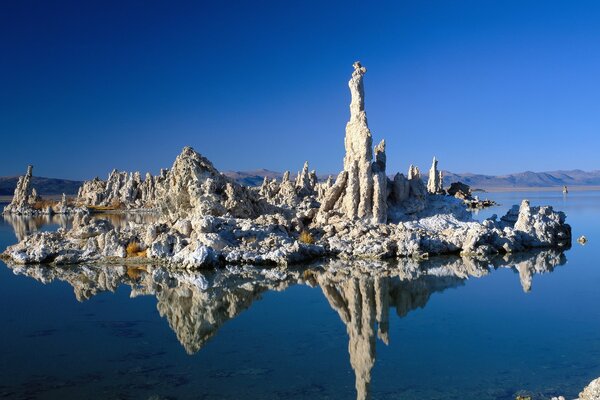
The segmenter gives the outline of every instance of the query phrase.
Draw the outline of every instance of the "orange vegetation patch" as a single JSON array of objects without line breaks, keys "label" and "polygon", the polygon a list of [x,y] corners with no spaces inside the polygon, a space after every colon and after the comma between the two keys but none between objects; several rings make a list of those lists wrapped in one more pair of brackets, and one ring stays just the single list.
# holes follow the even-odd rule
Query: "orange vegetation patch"
[{"label": "orange vegetation patch", "polygon": [[139,242],[135,241],[133,241],[128,244],[126,248],[127,257],[146,257],[147,255],[147,251],[146,249],[142,249],[142,247]]},{"label": "orange vegetation patch", "polygon": [[86,206],[89,210],[94,211],[112,211],[124,209],[124,205],[118,200],[113,200],[110,204],[105,206],[101,205],[88,205]]},{"label": "orange vegetation patch", "polygon": [[298,240],[302,243],[309,244],[314,244],[315,242],[315,240],[311,233],[307,231],[302,231],[300,235]]},{"label": "orange vegetation patch", "polygon": [[54,207],[57,203],[56,201],[50,200],[37,200],[32,206],[34,209],[39,210],[43,210],[47,208],[48,207]]}]

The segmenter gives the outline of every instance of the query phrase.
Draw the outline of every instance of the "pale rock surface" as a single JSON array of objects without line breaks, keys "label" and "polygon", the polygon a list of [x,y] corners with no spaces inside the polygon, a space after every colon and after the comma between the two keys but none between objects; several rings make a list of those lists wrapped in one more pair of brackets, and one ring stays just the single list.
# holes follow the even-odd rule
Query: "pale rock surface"
[{"label": "pale rock surface", "polygon": [[438,171],[437,167],[438,165],[438,161],[434,156],[428,177],[427,191],[432,194],[439,194],[444,192],[443,186],[443,182],[442,171]]},{"label": "pale rock surface", "polygon": [[[350,114],[350,119],[346,125],[344,171],[346,174],[345,183],[342,191],[338,196],[339,186],[330,188],[328,192],[335,190],[337,196],[327,193],[322,197],[330,199],[336,198],[335,210],[340,212],[350,219],[367,219],[382,223],[387,222],[387,178],[385,174],[386,161],[385,152],[385,144],[383,140],[375,149],[375,158],[373,162],[372,136],[368,127],[364,99],[364,86],[363,79],[366,69],[358,62],[353,63],[354,71],[348,85],[351,93]],[[321,213],[333,210],[329,205],[321,209]],[[321,216],[321,221],[325,218]]]},{"label": "pale rock surface", "polygon": [[23,176],[19,177],[12,201],[4,208],[3,213],[6,214],[31,214],[33,210],[31,207],[35,201],[38,193],[31,187],[31,183],[33,166],[29,164],[26,174]]},{"label": "pale rock surface", "polygon": [[26,174],[19,178],[11,203],[6,206],[3,211],[3,215],[18,215],[33,216],[59,214],[83,213],[87,210],[69,206],[65,195],[63,194],[61,201],[57,202],[53,205],[49,204],[42,208],[41,205],[35,204],[43,200],[31,185],[33,166],[29,164]]},{"label": "pale rock surface", "polygon": [[588,385],[579,395],[579,400],[600,400],[600,378],[597,378]]}]

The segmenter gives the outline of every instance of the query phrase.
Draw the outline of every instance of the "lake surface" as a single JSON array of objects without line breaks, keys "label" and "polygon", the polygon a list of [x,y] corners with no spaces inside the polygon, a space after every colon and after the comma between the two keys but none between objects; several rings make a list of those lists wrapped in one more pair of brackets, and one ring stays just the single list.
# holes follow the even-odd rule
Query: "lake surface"
[{"label": "lake surface", "polygon": [[[479,212],[477,219],[503,213],[526,197],[534,204],[550,204],[566,212],[575,238],[583,234],[590,240],[584,247],[575,242],[563,255],[553,252],[530,253],[488,263],[464,262],[455,257],[436,258],[422,265],[407,261],[386,265],[357,265],[351,273],[343,263],[311,265],[307,273],[304,268],[260,270],[247,267],[215,272],[175,273],[150,265],[133,269],[119,266],[54,268],[38,267],[12,269],[0,263],[0,398],[27,399],[99,398],[106,399],[346,399],[358,398],[391,399],[512,399],[523,393],[543,400],[559,393],[573,399],[600,371],[600,192],[569,193],[486,193],[478,195],[495,199],[501,206]],[[69,224],[67,220],[0,220],[0,249],[15,242],[17,236],[38,229],[52,229]],[[375,269],[374,274],[360,273],[360,269]]]}]

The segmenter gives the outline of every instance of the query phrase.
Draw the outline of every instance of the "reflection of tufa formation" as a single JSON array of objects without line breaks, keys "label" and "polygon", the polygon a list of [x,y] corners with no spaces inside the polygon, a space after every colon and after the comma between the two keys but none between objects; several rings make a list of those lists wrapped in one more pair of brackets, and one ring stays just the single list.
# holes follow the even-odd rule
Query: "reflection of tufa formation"
[{"label": "reflection of tufa formation", "polygon": [[331,306],[335,310],[346,327],[351,368],[354,372],[358,400],[370,398],[371,371],[376,361],[376,336],[387,345],[390,341],[390,308],[401,318],[413,310],[425,307],[433,293],[442,293],[445,289],[464,285],[469,277],[480,277],[489,274],[492,268],[508,267],[518,270],[524,289],[529,290],[532,275],[553,271],[554,267],[566,263],[564,254],[549,250],[512,256],[478,259],[456,257],[423,261],[409,259],[399,260],[397,264],[364,262],[346,263],[337,260],[314,265],[309,270],[291,269],[276,269],[268,270],[245,267],[210,273],[171,270],[149,265],[128,266],[58,267],[50,269],[40,266],[26,267],[12,266],[15,273],[29,276],[46,284],[56,280],[66,281],[73,286],[76,298],[81,302],[105,291],[115,291],[122,283],[131,286],[131,296],[151,295],[157,297],[157,308],[161,316],[165,318],[188,354],[195,354],[217,333],[221,326],[247,309],[268,290],[282,291],[295,284],[318,285]]}]

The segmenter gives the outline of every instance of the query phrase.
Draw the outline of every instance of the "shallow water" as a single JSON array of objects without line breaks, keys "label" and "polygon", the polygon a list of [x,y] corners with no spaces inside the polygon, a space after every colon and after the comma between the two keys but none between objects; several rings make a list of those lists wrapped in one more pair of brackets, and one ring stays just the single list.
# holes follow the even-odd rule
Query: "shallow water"
[{"label": "shallow water", "polygon": [[[572,398],[593,378],[600,376],[600,266],[597,262],[600,254],[600,192],[544,193],[481,193],[500,202],[501,206],[479,212],[478,219],[500,214],[525,197],[535,204],[551,204],[567,213],[575,238],[584,233],[590,241],[584,247],[576,243],[563,255],[545,251],[497,261],[493,265],[467,264],[455,258],[439,258],[418,267],[408,262],[378,267],[375,276],[356,273],[348,277],[341,265],[311,265],[311,270],[263,271],[248,268],[235,272],[172,273],[150,266],[135,269],[115,266],[51,269],[44,267],[11,269],[0,264],[0,397],[15,399],[113,398],[235,399],[240,398],[282,399],[347,398],[405,399],[514,399],[517,394],[530,394],[539,399],[560,393]],[[0,221],[0,248],[17,241],[10,221]],[[55,229],[58,223],[35,228]]]}]

